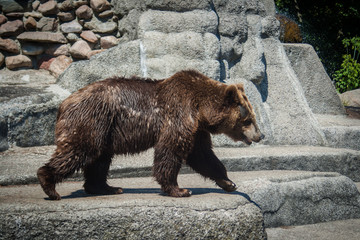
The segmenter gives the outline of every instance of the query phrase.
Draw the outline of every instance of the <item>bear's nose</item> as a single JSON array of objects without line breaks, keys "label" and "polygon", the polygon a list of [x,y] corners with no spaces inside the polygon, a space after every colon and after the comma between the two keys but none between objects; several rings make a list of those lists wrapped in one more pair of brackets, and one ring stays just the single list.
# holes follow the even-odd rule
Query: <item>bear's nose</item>
[{"label": "bear's nose", "polygon": [[266,137],[264,136],[266,135],[262,134],[261,133],[260,140],[262,140]]}]

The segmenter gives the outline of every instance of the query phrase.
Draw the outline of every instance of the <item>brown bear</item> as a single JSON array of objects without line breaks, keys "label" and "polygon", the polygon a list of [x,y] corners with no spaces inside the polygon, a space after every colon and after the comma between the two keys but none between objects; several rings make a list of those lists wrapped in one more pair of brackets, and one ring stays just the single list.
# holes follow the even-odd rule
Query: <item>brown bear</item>
[{"label": "brown bear", "polygon": [[227,176],[226,169],[213,152],[210,134],[217,134],[224,133],[236,141],[243,141],[248,144],[260,141],[263,137],[257,125],[254,112],[246,96],[242,85],[227,85],[211,79],[194,70],[179,72],[164,80],[143,79],[134,77],[130,79],[115,77],[93,83],[72,94],[62,102],[59,108],[55,132],[57,148],[50,161],[38,170],[37,175],[44,192],[53,200],[60,200],[60,196],[55,189],[55,185],[76,171],[82,170],[85,178],[84,189],[88,194],[117,194],[122,193],[122,189],[107,185],[107,176],[112,157],[116,154],[135,154],[150,148],[154,146],[153,176],[161,186],[161,190],[172,197],[187,197],[191,195],[190,190],[178,188],[177,177],[183,162],[205,177],[209,178],[226,191],[230,192],[236,190],[236,186]]}]

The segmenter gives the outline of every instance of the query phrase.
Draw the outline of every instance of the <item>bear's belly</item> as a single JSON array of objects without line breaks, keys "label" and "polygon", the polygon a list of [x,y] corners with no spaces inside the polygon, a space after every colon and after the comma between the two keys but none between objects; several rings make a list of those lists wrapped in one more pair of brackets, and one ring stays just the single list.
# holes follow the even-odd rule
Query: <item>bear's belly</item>
[{"label": "bear's belly", "polygon": [[115,154],[132,154],[141,152],[146,150],[154,146],[158,139],[159,134],[160,130],[160,126],[159,121],[155,121],[151,116],[145,114],[140,116],[134,117],[130,117],[118,119],[117,123],[113,130],[112,135],[113,148]]}]

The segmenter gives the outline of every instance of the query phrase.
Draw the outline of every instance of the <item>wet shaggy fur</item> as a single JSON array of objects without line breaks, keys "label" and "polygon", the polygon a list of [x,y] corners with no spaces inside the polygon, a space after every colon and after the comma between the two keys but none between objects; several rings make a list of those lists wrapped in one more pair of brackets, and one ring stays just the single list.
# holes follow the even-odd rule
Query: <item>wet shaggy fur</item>
[{"label": "wet shaggy fur", "polygon": [[177,182],[177,176],[183,162],[203,176],[214,181],[226,191],[233,191],[237,188],[234,183],[228,179],[225,167],[213,153],[210,134],[225,133],[236,141],[240,140],[249,144],[253,141],[260,141],[262,136],[256,124],[255,115],[241,85],[227,85],[211,79],[195,71],[180,71],[168,79],[156,81],[147,79],[133,78],[129,79],[116,77],[93,83],[70,95],[59,107],[55,132],[57,148],[49,162],[39,169],[37,175],[44,192],[53,200],[59,200],[60,196],[55,189],[55,185],[79,170],[83,171],[85,180],[84,187],[86,192],[92,194],[112,194],[123,193],[121,188],[112,187],[107,184],[107,176],[112,157],[116,154],[135,154],[154,146],[153,176],[161,186],[162,191],[173,197],[183,197],[190,196],[191,192],[186,189],[180,189]]}]

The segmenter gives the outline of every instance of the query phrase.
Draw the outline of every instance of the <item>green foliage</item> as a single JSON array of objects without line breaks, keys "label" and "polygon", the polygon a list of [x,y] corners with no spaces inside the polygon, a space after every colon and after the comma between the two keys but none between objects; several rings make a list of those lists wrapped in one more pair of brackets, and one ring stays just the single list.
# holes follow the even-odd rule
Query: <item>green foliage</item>
[{"label": "green foliage", "polygon": [[360,35],[360,0],[336,0],[332,1],[326,0],[319,0],[315,1],[311,0],[275,0],[277,11],[297,21],[300,26],[304,43],[307,43],[312,45],[321,59],[329,75],[333,77],[333,75],[342,62],[343,46],[341,39],[347,38]]},{"label": "green foliage", "polygon": [[333,76],[336,83],[337,90],[341,93],[346,91],[355,89],[360,87],[360,64],[358,63],[360,51],[360,37],[354,37],[350,39],[349,38],[343,39],[342,43],[346,49],[347,54],[343,55],[343,61],[339,70],[337,70]]}]

